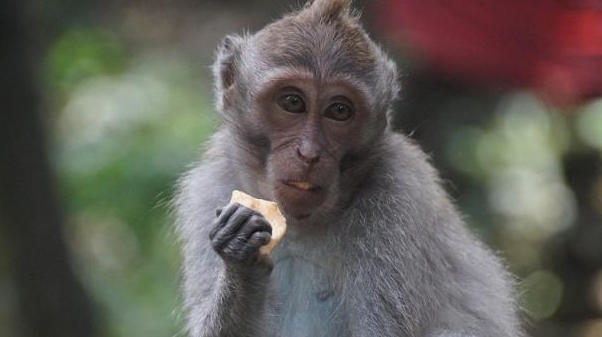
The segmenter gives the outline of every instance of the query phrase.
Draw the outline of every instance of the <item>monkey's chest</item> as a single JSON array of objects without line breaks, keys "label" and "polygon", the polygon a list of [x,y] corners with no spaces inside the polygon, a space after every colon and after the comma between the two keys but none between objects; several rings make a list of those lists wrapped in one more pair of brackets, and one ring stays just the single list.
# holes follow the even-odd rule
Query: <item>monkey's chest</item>
[{"label": "monkey's chest", "polygon": [[341,302],[341,297],[337,286],[333,281],[328,269],[312,261],[299,256],[288,255],[276,260],[273,276],[277,292],[275,307],[276,317],[274,324],[276,328],[275,335],[280,336],[302,337],[309,336],[348,336],[347,322]]}]

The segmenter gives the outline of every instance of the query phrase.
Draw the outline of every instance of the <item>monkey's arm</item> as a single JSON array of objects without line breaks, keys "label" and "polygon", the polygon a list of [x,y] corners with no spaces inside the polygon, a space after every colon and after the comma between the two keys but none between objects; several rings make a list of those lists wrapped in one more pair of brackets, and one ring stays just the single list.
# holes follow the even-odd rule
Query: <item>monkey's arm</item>
[{"label": "monkey's arm", "polygon": [[[355,265],[353,278],[346,288],[349,296],[346,302],[352,319],[350,323],[353,336],[392,336],[408,335],[426,337],[521,337],[513,310],[509,282],[505,277],[502,267],[493,254],[471,237],[461,225],[461,220],[449,211],[430,212],[427,204],[417,205],[419,198],[413,196],[407,199],[394,200],[383,197],[370,197],[371,202],[379,202],[380,213],[368,213],[369,204],[360,204],[364,218],[351,229],[358,232],[356,239],[352,237],[347,240],[352,244],[349,251],[356,252],[353,261]],[[431,218],[420,217],[411,213],[407,210],[424,209]],[[390,219],[377,219],[378,214],[394,214]],[[411,200],[415,207],[402,207],[406,200]],[[444,225],[434,224],[430,221],[441,221]]]},{"label": "monkey's arm", "polygon": [[259,255],[258,250],[260,246],[269,242],[271,229],[266,220],[258,213],[237,204],[231,204],[219,213],[211,225],[209,233],[205,230],[203,235],[190,241],[195,247],[187,247],[185,261],[186,287],[189,312],[189,329],[192,336],[260,336],[265,329],[263,316],[270,273],[272,268],[271,259]]},{"label": "monkey's arm", "polygon": [[[258,217],[256,213],[247,211],[235,215],[237,208],[226,208],[216,217],[216,208],[226,205],[230,199],[232,190],[236,189],[235,178],[228,169],[228,162],[210,153],[206,154],[205,163],[197,166],[186,174],[179,183],[179,191],[174,202],[176,213],[176,229],[182,243],[183,265],[183,295],[188,335],[196,337],[205,336],[261,336],[265,326],[266,287],[268,287],[269,275],[253,273],[236,262],[235,252],[255,252],[256,250],[232,249],[250,247],[241,243],[250,243],[250,239],[231,234],[231,240],[224,240],[225,229],[231,229],[235,218],[247,221],[239,224],[237,234],[249,234],[252,228],[253,244],[259,245],[269,239],[269,233],[262,217]],[[256,268],[255,272],[269,269]],[[244,258],[245,254],[240,254],[238,258]]]},{"label": "monkey's arm", "polygon": [[261,336],[266,327],[261,325],[264,321],[263,316],[267,281],[260,276],[256,278],[252,275],[244,275],[238,271],[225,269],[219,271],[210,294],[195,306],[191,311],[191,320],[199,323],[192,323],[190,328],[191,336]]}]

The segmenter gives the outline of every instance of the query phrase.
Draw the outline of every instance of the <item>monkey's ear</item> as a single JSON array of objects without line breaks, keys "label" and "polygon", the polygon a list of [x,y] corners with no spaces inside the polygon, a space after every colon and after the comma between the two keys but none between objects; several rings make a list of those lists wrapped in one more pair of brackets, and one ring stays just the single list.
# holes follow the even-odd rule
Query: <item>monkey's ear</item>
[{"label": "monkey's ear", "polygon": [[382,69],[380,72],[380,81],[381,91],[385,95],[378,101],[386,102],[387,106],[383,107],[387,110],[387,119],[391,126],[393,118],[393,114],[392,103],[399,97],[400,89],[399,76],[396,64],[395,62],[388,58],[382,63]]},{"label": "monkey's ear", "polygon": [[315,15],[321,18],[325,21],[333,21],[340,17],[341,15],[348,14],[351,6],[352,0],[315,0],[307,3],[306,4],[305,8],[310,11]]},{"label": "monkey's ear", "polygon": [[215,62],[213,66],[213,71],[218,102],[227,99],[227,94],[229,90],[234,84],[236,80],[237,64],[239,61],[240,52],[243,42],[243,38],[237,35],[228,35],[221,42],[216,52]]}]

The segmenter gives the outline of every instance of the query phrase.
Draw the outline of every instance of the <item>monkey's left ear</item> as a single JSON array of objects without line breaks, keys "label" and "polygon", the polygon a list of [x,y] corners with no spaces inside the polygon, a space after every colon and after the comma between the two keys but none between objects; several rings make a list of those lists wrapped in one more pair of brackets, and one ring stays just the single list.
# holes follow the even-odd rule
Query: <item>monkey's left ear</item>
[{"label": "monkey's left ear", "polygon": [[243,42],[243,38],[237,35],[228,35],[221,42],[216,52],[216,59],[213,68],[214,79],[218,103],[223,107],[228,105],[228,95],[235,82],[237,74],[237,64],[239,61],[240,52]]}]

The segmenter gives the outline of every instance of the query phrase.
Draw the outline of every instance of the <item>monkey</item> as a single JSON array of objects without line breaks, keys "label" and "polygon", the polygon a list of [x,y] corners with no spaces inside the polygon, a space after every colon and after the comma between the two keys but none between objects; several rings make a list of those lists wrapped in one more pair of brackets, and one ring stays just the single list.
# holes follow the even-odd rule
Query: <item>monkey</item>
[{"label": "monkey", "polygon": [[[523,337],[513,278],[498,257],[469,231],[425,153],[408,136],[392,131],[389,121],[400,90],[397,66],[367,34],[349,0],[314,0],[251,34],[226,36],[218,46],[213,67],[217,111],[223,120],[207,145],[199,161],[180,178],[174,200],[177,233],[182,243],[183,267],[182,297],[186,318],[185,328],[190,336],[388,336],[417,337]],[[269,257],[259,253],[259,247],[270,241],[271,227],[262,215],[237,203],[229,204],[230,194],[235,188],[262,199],[275,200],[287,219],[287,233]]]}]

